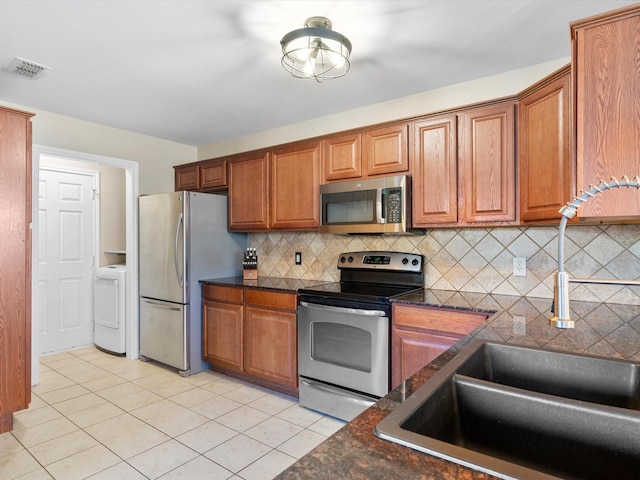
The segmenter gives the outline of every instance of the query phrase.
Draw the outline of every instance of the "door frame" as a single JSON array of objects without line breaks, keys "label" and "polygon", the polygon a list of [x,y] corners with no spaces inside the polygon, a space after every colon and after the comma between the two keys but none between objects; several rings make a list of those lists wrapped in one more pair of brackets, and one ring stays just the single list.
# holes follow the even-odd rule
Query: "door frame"
[{"label": "door frame", "polygon": [[[91,178],[92,182],[92,206],[93,214],[92,237],[92,270],[95,270],[96,264],[100,249],[100,171],[73,167],[47,164],[48,165],[40,165],[38,169],[38,180],[40,171],[44,170],[66,174],[82,175]],[[36,288],[38,277],[38,273],[37,248],[39,240],[40,231],[38,211],[38,206],[34,205],[32,232],[33,243],[32,280],[32,322],[33,338],[37,337],[36,323],[33,319],[39,319],[40,310],[38,307]],[[56,156],[41,152],[38,156],[38,161],[40,164],[40,155],[52,158],[56,158],[72,160],[77,160],[76,158]],[[39,347],[36,339],[32,344],[32,348]],[[39,200],[39,181],[38,183],[38,198]],[[90,309],[93,311],[93,301]]]},{"label": "door frame", "polygon": [[[37,239],[38,225],[39,174],[41,155],[64,158],[125,169],[126,210],[126,246],[127,258],[126,281],[127,316],[128,321],[126,328],[126,358],[131,359],[139,359],[138,294],[138,206],[137,199],[139,195],[139,166],[138,162],[122,159],[34,144],[32,152],[32,237]],[[37,333],[33,325],[33,317],[37,310],[36,300],[32,294],[32,385],[39,383],[39,357],[37,345]],[[32,241],[32,271],[37,268],[36,242]],[[38,277],[32,274],[32,292],[36,292],[34,279]]]}]

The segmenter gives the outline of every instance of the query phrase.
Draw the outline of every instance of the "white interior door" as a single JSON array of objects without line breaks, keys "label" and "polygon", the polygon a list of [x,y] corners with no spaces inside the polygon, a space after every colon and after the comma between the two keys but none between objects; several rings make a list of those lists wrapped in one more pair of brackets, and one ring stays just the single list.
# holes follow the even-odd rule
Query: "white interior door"
[{"label": "white interior door", "polygon": [[94,184],[98,172],[77,173],[55,170],[42,167],[40,171],[39,181],[37,297],[39,302],[38,340],[39,354],[55,352],[93,343],[92,284],[94,253],[95,214],[94,207]]}]

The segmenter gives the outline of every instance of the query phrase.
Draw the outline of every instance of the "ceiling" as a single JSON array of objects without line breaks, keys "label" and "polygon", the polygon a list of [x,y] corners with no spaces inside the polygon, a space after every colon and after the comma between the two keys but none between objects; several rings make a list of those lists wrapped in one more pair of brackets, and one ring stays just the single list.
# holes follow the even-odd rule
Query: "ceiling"
[{"label": "ceiling", "polygon": [[[635,2],[611,0],[339,0],[325,1],[223,0],[196,1],[132,0],[1,0],[0,5],[0,70],[16,57],[53,67],[44,77],[35,80],[0,71],[0,102],[7,102],[195,146],[206,145],[432,89],[570,56],[569,22]],[[302,27],[306,18],[318,15],[329,17],[335,30],[352,40],[351,70],[345,77],[320,83],[293,78],[280,66],[280,38],[289,31]]]}]

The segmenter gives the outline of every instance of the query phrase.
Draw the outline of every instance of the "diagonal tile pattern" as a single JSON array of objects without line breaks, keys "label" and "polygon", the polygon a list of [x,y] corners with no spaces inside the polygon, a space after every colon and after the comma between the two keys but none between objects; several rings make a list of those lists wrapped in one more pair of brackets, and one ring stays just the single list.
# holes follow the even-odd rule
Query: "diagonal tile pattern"
[{"label": "diagonal tile pattern", "polygon": [[[435,229],[427,231],[426,235],[410,236],[353,236],[310,233],[278,233],[250,234],[249,245],[257,249],[259,260],[259,275],[334,282],[339,279],[337,260],[339,254],[346,251],[373,250],[387,250],[423,254],[426,259],[425,288],[477,293],[548,298],[553,298],[553,275],[557,268],[558,226],[544,227],[520,227]],[[569,225],[566,232],[565,245],[565,267],[572,277],[640,279],[640,225],[615,225],[595,226]],[[640,286],[575,285],[571,284],[571,297],[586,301],[625,304],[640,304]],[[513,257],[527,258],[527,277],[514,277],[513,274]],[[295,252],[301,252],[303,265],[295,265],[294,258]]]},{"label": "diagonal tile pattern", "polygon": [[0,477],[4,480],[72,480],[77,479],[110,480],[180,479],[184,478],[220,480],[270,480],[343,426],[345,422],[299,407],[296,399],[209,371],[184,378],[160,366],[113,356],[92,347],[41,357],[41,383],[33,389],[32,402],[29,409],[15,414],[14,431],[0,435]]}]

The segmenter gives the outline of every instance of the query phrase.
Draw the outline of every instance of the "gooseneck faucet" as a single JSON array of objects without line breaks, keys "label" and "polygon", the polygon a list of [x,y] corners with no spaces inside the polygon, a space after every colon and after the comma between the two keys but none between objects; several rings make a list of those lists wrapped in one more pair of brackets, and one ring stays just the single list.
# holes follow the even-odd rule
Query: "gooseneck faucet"
[{"label": "gooseneck faucet", "polygon": [[558,270],[554,277],[554,316],[549,321],[551,325],[560,328],[575,328],[575,322],[570,318],[569,297],[569,283],[599,283],[633,285],[640,285],[640,281],[629,280],[587,279],[570,279],[568,274],[564,269],[564,238],[567,221],[575,217],[579,205],[596,195],[612,188],[624,187],[640,189],[640,177],[636,176],[631,180],[625,175],[619,180],[612,176],[608,183],[601,179],[598,185],[589,185],[589,191],[583,191],[560,209],[562,217],[559,227],[558,242]]}]

